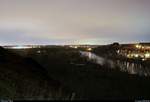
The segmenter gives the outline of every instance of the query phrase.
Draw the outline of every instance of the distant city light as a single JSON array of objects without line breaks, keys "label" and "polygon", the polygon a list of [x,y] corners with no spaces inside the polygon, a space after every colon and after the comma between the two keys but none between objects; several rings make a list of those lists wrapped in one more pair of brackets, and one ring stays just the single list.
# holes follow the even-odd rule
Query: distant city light
[{"label": "distant city light", "polygon": [[138,46],[140,45],[136,45],[136,48],[140,47]]},{"label": "distant city light", "polygon": [[150,50],[150,46],[144,46],[137,44],[135,46],[136,48],[141,49]]},{"label": "distant city light", "polygon": [[146,53],[145,56],[145,58],[150,58],[150,53]]},{"label": "distant city light", "polygon": [[120,50],[117,50],[117,53],[120,53]]},{"label": "distant city light", "polygon": [[26,49],[31,48],[33,47],[25,46],[19,45],[21,46],[17,46],[11,47],[9,48],[16,49]]},{"label": "distant city light", "polygon": [[69,47],[73,48],[71,47],[74,47],[70,45]]},{"label": "distant city light", "polygon": [[136,54],[133,56],[137,57],[140,55]]},{"label": "distant city light", "polygon": [[91,48],[86,49],[89,51],[90,51],[93,49]]},{"label": "distant city light", "polygon": [[40,49],[38,52],[37,50],[37,53],[41,53]]},{"label": "distant city light", "polygon": [[127,57],[130,58],[131,58],[131,54],[128,54]]},{"label": "distant city light", "polygon": [[77,49],[79,47],[76,46],[73,48]]},{"label": "distant city light", "polygon": [[138,44],[137,43],[136,48],[142,48],[142,46]]}]

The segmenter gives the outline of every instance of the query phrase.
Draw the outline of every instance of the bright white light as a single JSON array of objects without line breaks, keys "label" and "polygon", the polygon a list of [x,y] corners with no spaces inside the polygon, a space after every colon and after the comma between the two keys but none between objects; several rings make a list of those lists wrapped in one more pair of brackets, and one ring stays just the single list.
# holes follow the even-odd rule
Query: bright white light
[{"label": "bright white light", "polygon": [[140,55],[136,54],[133,56],[137,57]]},{"label": "bright white light", "polygon": [[14,47],[10,47],[13,49],[25,49],[30,48],[32,47],[26,46],[16,46]]},{"label": "bright white light", "polygon": [[140,45],[136,45],[136,48],[140,47],[138,46]]},{"label": "bright white light", "polygon": [[126,56],[129,58],[131,58],[131,55],[129,54]]},{"label": "bright white light", "polygon": [[120,53],[120,50],[117,50],[117,53]]},{"label": "bright white light", "polygon": [[77,49],[79,47],[76,46],[73,48]]},{"label": "bright white light", "polygon": [[137,48],[142,48],[142,46],[137,44],[136,47]]},{"label": "bright white light", "polygon": [[86,49],[89,51],[90,51],[93,49],[91,48]]},{"label": "bright white light", "polygon": [[146,58],[150,58],[150,53],[146,53],[145,56]]}]

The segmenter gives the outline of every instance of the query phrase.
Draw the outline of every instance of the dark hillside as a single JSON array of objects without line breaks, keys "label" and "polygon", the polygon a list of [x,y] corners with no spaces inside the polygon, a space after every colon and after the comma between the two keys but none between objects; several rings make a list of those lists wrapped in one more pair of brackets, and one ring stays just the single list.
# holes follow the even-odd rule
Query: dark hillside
[{"label": "dark hillside", "polygon": [[64,99],[69,97],[69,92],[65,89],[64,88],[59,81],[53,80],[50,76],[50,75],[48,76],[47,72],[42,66],[32,59],[30,58],[25,58],[18,55],[1,47],[0,48],[0,98],[3,99],[24,99],[28,100],[33,99],[39,100],[37,99]]},{"label": "dark hillside", "polygon": [[[52,78],[53,79],[58,80],[62,83],[67,87],[73,91],[73,93],[74,99],[81,100],[85,99],[86,100],[95,100],[104,99],[108,100],[115,99],[133,99],[131,100],[140,99],[145,99],[149,98],[150,94],[150,77],[142,77],[135,75],[131,75],[126,72],[121,72],[118,68],[112,69],[108,67],[110,67],[108,64],[104,65],[99,65],[92,62],[85,57],[81,56],[81,55],[77,50],[71,49],[67,49],[64,47],[59,47],[55,48],[41,48],[35,49],[37,48],[22,50],[16,50],[13,52],[17,52],[29,58],[33,58],[35,60],[45,68],[48,72],[48,73]],[[107,50],[107,47],[103,47],[106,48]]]}]

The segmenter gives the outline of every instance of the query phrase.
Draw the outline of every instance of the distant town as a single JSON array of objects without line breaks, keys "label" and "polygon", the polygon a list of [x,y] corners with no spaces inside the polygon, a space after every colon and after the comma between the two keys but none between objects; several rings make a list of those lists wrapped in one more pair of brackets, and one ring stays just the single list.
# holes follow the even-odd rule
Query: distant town
[{"label": "distant town", "polygon": [[[118,50],[117,48],[116,53],[120,56],[121,56],[131,59],[141,59],[142,61],[149,60],[150,58],[150,43],[140,43],[128,44],[124,44],[115,43],[111,44],[108,45],[114,45],[113,44],[118,47]],[[4,48],[9,49],[22,49],[37,48],[47,47],[48,49],[48,47],[59,46],[68,47],[76,49],[83,49],[87,51],[91,51],[95,48],[99,47],[100,46],[108,46],[106,45],[15,45],[11,46],[3,46]]]},{"label": "distant town", "polygon": [[0,91],[0,95],[2,95],[5,97],[17,99],[21,97],[28,99],[65,99],[69,100],[84,99],[99,99],[102,97],[109,99],[112,97],[118,98],[120,96],[126,99],[132,99],[132,97],[136,99],[141,95],[145,100],[150,94],[150,67],[149,69],[150,61],[150,43],[119,44],[118,42],[114,42],[114,43],[106,45],[24,45],[2,46],[0,48],[0,72],[1,70],[0,79],[0,89],[3,91]]}]

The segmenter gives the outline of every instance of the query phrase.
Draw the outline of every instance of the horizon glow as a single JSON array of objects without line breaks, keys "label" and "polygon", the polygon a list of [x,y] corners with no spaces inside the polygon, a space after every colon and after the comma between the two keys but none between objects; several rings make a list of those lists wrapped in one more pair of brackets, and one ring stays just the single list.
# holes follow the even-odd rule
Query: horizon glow
[{"label": "horizon glow", "polygon": [[125,43],[150,42],[150,0],[0,0],[0,45],[29,45],[27,44],[35,45],[33,44],[40,45],[57,45],[78,44],[87,44],[96,45],[109,44],[114,42]]}]

